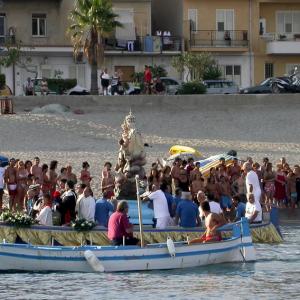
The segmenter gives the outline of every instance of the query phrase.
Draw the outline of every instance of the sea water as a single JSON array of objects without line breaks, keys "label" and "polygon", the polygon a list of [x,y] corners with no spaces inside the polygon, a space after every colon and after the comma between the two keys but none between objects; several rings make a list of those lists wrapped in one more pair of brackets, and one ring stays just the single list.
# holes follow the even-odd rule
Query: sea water
[{"label": "sea water", "polygon": [[282,231],[285,241],[280,245],[255,244],[258,260],[254,263],[235,263],[207,266],[190,269],[167,271],[158,271],[102,274],[84,273],[0,273],[0,299],[115,299],[143,300],[182,299],[300,299],[300,227],[294,226],[283,226]]}]

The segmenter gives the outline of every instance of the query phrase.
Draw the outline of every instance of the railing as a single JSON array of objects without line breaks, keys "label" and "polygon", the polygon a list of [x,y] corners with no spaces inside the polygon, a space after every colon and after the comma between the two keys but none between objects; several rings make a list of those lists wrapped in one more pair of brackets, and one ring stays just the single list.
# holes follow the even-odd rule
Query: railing
[{"label": "railing", "polygon": [[142,37],[137,37],[133,40],[125,40],[113,38],[107,38],[105,41],[105,50],[108,51],[135,52],[155,52],[159,53],[171,51],[175,52],[182,51],[182,39],[178,37],[170,36],[146,36]]},{"label": "railing", "polygon": [[0,46],[4,46],[8,44],[14,44],[16,43],[16,39],[15,35],[6,35],[4,36],[0,36]]},{"label": "railing", "polygon": [[300,33],[290,33],[286,34],[278,33],[265,33],[261,35],[262,38],[268,41],[300,41]]},{"label": "railing", "polygon": [[190,31],[190,46],[193,47],[248,47],[249,44],[248,31],[244,30],[227,30],[223,31],[209,30],[200,30],[196,31]]}]

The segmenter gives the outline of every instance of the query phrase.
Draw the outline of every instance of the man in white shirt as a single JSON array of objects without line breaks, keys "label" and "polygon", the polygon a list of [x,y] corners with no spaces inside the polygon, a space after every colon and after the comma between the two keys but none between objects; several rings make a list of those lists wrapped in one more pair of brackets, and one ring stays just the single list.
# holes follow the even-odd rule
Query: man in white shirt
[{"label": "man in white shirt", "polygon": [[248,200],[246,204],[245,216],[249,221],[249,223],[261,223],[262,221],[262,210],[261,206],[259,202],[255,201],[255,197],[254,194],[248,194]]},{"label": "man in white shirt", "polygon": [[164,184],[165,183],[161,184],[160,189],[154,192],[153,192],[143,200],[149,200],[149,199],[153,201],[154,217],[157,219],[156,228],[163,229],[167,227],[172,225],[172,220],[170,216],[167,198],[166,197],[164,193],[164,192],[167,188],[168,187]]},{"label": "man in white shirt", "polygon": [[51,197],[49,194],[45,194],[43,197],[43,205],[41,210],[37,216],[36,220],[40,222],[38,223],[41,225],[49,226],[53,226],[52,209],[52,202]]},{"label": "man in white shirt", "polygon": [[5,170],[2,166],[2,162],[0,159],[0,212],[1,214],[3,204],[3,200],[4,188],[4,176]]},{"label": "man in white shirt", "polygon": [[[209,203],[210,208],[210,212],[212,213],[219,214],[217,215],[223,214],[223,212],[219,203],[215,201],[214,195],[210,193],[207,195],[207,199]],[[201,204],[199,207],[200,218],[202,218],[204,217],[204,213],[201,208]]]},{"label": "man in white shirt", "polygon": [[247,162],[243,164],[243,169],[246,173],[246,182],[247,194],[254,194],[255,202],[256,202],[260,203],[261,193],[261,189],[258,177],[255,171],[254,172],[251,165],[249,162]]},{"label": "man in white shirt", "polygon": [[92,195],[92,191],[90,187],[86,187],[83,192],[83,197],[81,197],[78,201],[78,218],[81,219],[85,219],[88,221],[94,221],[95,211],[96,202],[93,196]]}]

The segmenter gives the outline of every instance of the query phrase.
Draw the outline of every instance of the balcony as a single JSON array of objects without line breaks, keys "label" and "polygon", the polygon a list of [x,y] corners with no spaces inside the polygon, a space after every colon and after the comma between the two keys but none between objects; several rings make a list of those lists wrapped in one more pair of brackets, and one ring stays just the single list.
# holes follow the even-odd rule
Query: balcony
[{"label": "balcony", "polygon": [[299,55],[300,51],[300,34],[286,34],[268,33],[263,36],[263,37],[266,41],[267,45],[266,46],[266,53],[272,55]]},{"label": "balcony", "polygon": [[111,54],[115,53],[116,54],[123,53],[127,54],[144,53],[149,53],[164,54],[178,52],[178,53],[182,51],[182,40],[180,37],[168,36],[137,36],[135,40],[122,40],[114,38],[107,38],[105,41],[105,46],[104,48],[106,53]]},{"label": "balcony", "polygon": [[248,31],[244,30],[229,30],[225,31],[207,30],[199,30],[197,31],[191,31],[190,36],[190,46],[191,50],[195,50],[218,51],[248,51],[249,44],[248,35]]}]

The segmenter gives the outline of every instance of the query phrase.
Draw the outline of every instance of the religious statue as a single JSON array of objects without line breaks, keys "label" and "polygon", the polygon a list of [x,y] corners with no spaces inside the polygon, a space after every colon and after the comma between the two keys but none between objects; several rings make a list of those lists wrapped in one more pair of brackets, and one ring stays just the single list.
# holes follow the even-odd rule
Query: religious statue
[{"label": "religious statue", "polygon": [[135,176],[139,175],[140,180],[145,178],[145,171],[143,167],[146,163],[146,154],[144,149],[144,145],[141,133],[137,130],[134,116],[130,110],[130,114],[126,116],[124,121],[121,126],[122,130],[122,136],[119,141],[120,147],[118,158],[118,162],[115,169],[119,174],[115,177],[120,179],[116,183],[117,190],[115,195],[125,198],[121,195],[132,195],[127,197],[133,199],[132,193],[136,194],[135,187]]}]

